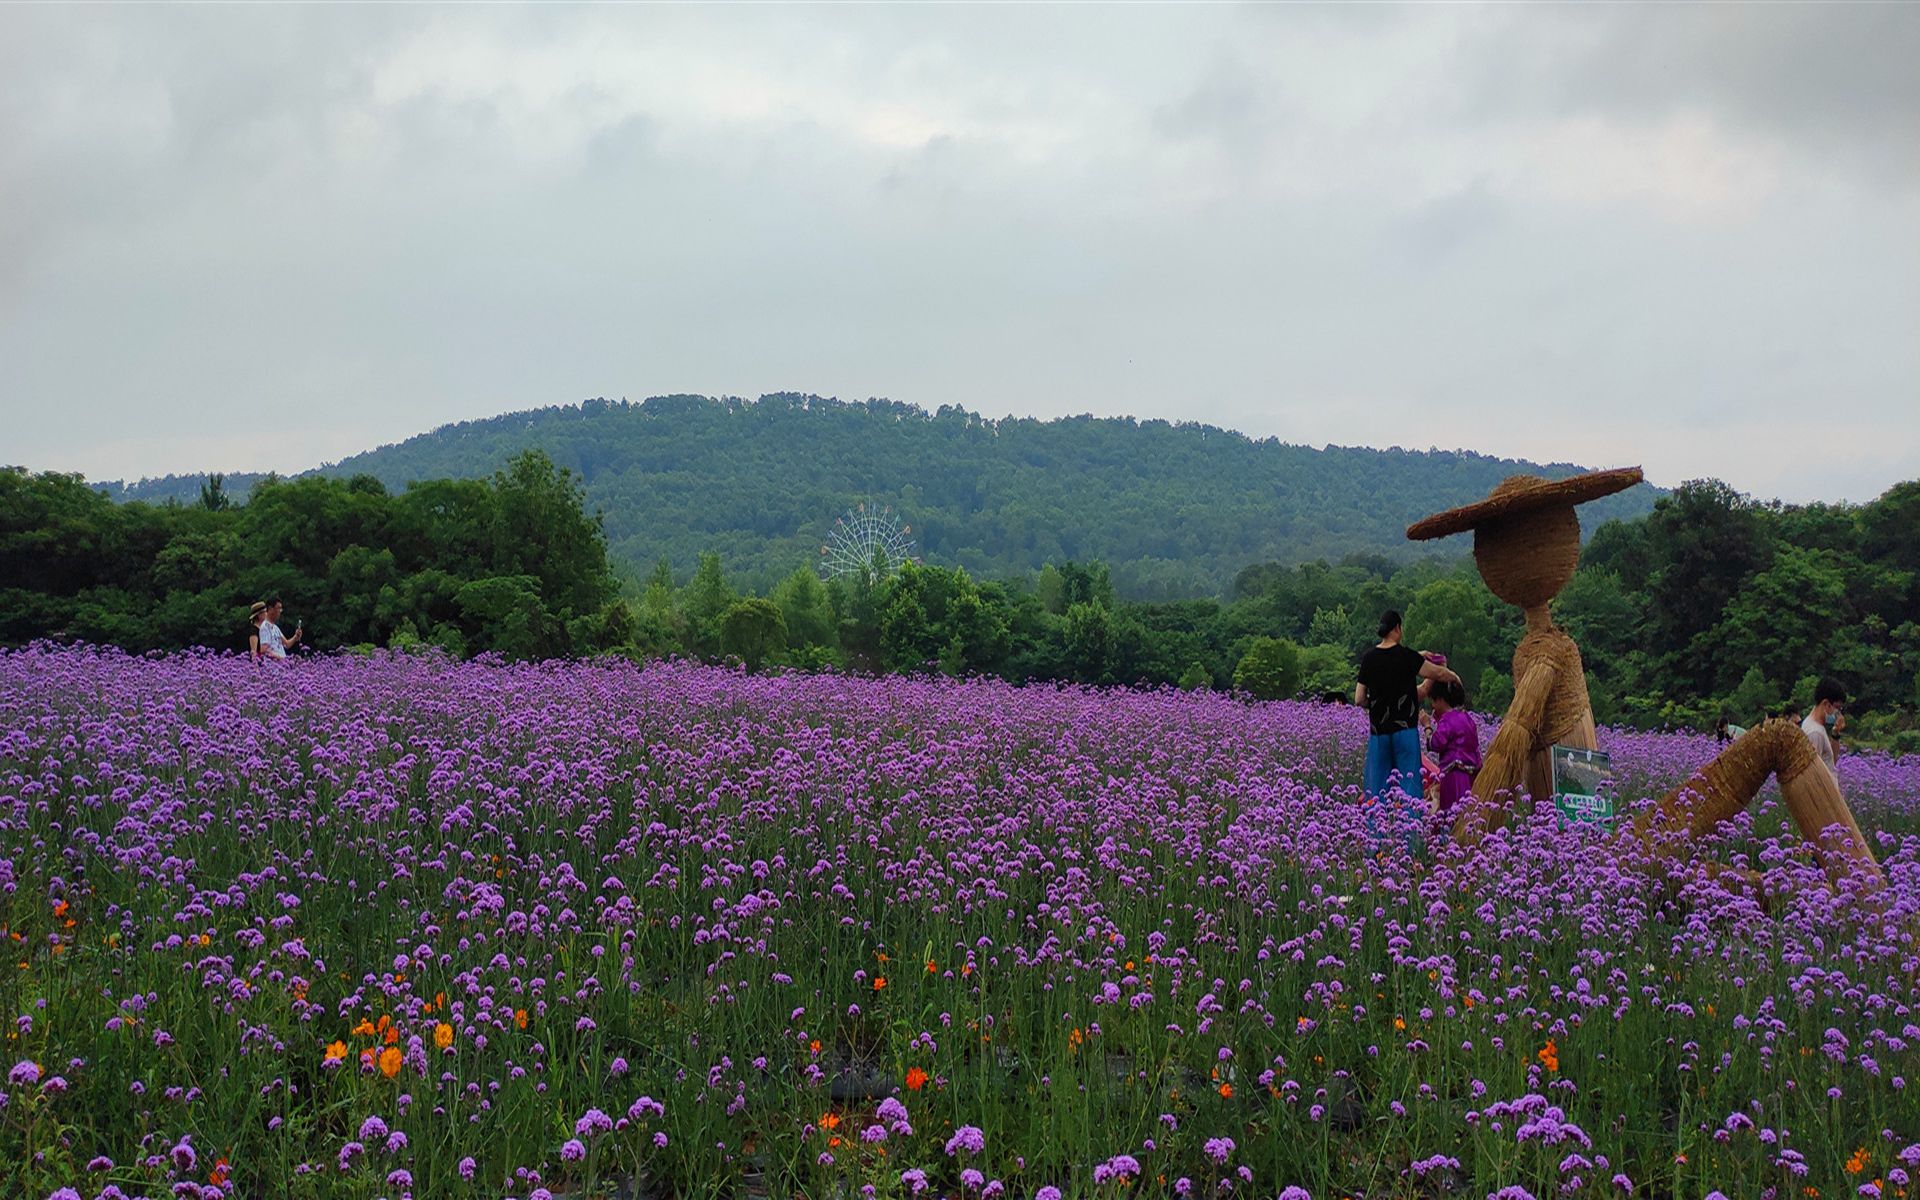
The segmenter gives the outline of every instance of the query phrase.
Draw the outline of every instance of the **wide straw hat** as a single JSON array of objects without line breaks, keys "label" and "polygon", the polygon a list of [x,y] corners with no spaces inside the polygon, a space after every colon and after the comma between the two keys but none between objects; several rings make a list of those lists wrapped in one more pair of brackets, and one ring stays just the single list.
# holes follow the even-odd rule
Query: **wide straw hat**
[{"label": "wide straw hat", "polygon": [[268,605],[263,601],[254,601],[250,607],[250,616],[257,616],[264,612]]},{"label": "wide straw hat", "polygon": [[1553,481],[1531,475],[1512,475],[1500,483],[1485,500],[1429,516],[1407,528],[1408,539],[1429,540],[1471,530],[1491,522],[1552,507],[1569,507],[1625,490],[1643,480],[1642,468],[1637,466],[1591,472]]}]

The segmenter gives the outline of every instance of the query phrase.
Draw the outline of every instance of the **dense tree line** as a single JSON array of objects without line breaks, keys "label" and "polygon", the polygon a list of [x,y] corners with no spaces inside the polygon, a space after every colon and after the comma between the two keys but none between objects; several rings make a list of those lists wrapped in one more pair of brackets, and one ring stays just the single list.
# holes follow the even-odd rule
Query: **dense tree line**
[{"label": "dense tree line", "polygon": [[527,452],[488,479],[427,481],[395,495],[373,476],[257,481],[244,504],[233,503],[218,477],[207,479],[192,504],[115,504],[76,476],[0,469],[0,644],[50,637],[116,644],[134,651],[194,646],[238,648],[245,643],[249,602],[277,594],[308,626],[307,643],[321,650],[356,644],[436,644],[457,655],[493,651],[521,658],[566,655],[629,640],[629,607],[619,602],[599,523],[584,512],[579,481],[538,452]]},{"label": "dense tree line", "polygon": [[[751,401],[670,395],[635,404],[600,400],[456,424],[322,468],[331,477],[371,474],[396,492],[411,481],[486,475],[529,446],[580,476],[588,503],[604,512],[611,557],[626,571],[642,574],[663,557],[680,573],[690,572],[701,552],[716,551],[739,584],[762,591],[818,552],[838,516],[862,498],[892,507],[907,524],[926,561],[964,566],[976,578],[1004,578],[1068,560],[1105,562],[1119,596],[1146,601],[1221,595],[1249,561],[1300,562],[1373,552],[1403,563],[1416,556],[1401,533],[1424,513],[1481,498],[1504,476],[1523,470],[1559,475],[1578,469],[1564,464],[1544,468],[1470,453],[1299,446],[1192,423],[1094,418],[990,420],[953,406],[933,412],[886,400],[853,403],[783,393]],[[195,501],[200,476],[148,481],[111,492],[126,499]],[[1594,505],[1593,519],[1644,514],[1655,490],[1642,486]],[[243,495],[251,479],[232,475],[228,489]]]},{"label": "dense tree line", "polygon": [[[1011,678],[1237,689],[1256,696],[1346,696],[1381,611],[1402,609],[1413,644],[1444,653],[1468,684],[1472,707],[1496,714],[1511,700],[1510,659],[1523,630],[1520,613],[1491,595],[1470,563],[1438,556],[1402,563],[1382,555],[1352,554],[1335,563],[1263,563],[1243,568],[1223,598],[1157,602],[1123,601],[1105,564],[1066,562],[983,582],[961,568],[916,565],[826,583],[802,566],[761,597],[733,586],[711,552],[682,589],[664,562],[656,567],[635,619],[651,653],[681,651],[756,664],[837,665],[866,670],[996,674]],[[1684,484],[1641,519],[1602,524],[1554,611],[1582,646],[1596,715],[1604,722],[1641,727],[1710,727],[1721,715],[1742,726],[1792,708],[1807,709],[1820,676],[1838,677],[1854,696],[1849,732],[1857,741],[1920,750],[1920,482],[1904,483],[1862,506],[1759,504],[1712,480]]]},{"label": "dense tree line", "polygon": [[[1413,645],[1443,652],[1468,684],[1472,708],[1498,713],[1510,699],[1509,659],[1522,632],[1518,611],[1495,600],[1460,554],[1411,559],[1359,552],[1332,562],[1262,562],[1241,568],[1219,597],[1153,601],[1125,600],[1107,563],[1069,558],[984,580],[963,566],[910,563],[823,581],[801,550],[771,584],[756,586],[715,549],[682,575],[663,556],[647,575],[617,586],[599,520],[588,515],[582,481],[538,451],[523,453],[490,479],[422,482],[395,494],[372,476],[259,481],[243,505],[204,480],[190,504],[114,504],[69,475],[0,474],[0,641],[77,637],[139,649],[241,643],[247,601],[277,591],[308,621],[314,646],[436,644],[456,654],[691,656],[759,669],[841,669],[1232,689],[1261,697],[1346,695],[1381,610],[1402,609]],[[1920,482],[1901,484],[1866,506],[1760,505],[1713,480],[1684,484],[1640,519],[1603,523],[1554,608],[1583,648],[1596,715],[1605,723],[1706,728],[1721,714],[1742,725],[1808,700],[1821,674],[1838,676],[1856,696],[1850,732],[1860,740],[1920,750]]]},{"label": "dense tree line", "polygon": [[[1765,506],[1711,480],[1687,484],[1662,500],[1645,520],[1602,526],[1560,608],[1598,670],[1610,715],[1635,725],[1704,725],[1723,712],[1741,725],[1784,707],[1806,708],[1819,675],[1835,675],[1858,699],[1849,727],[1871,735],[1911,727],[1920,696],[1920,481],[1902,482],[1868,505]],[[1920,737],[1901,743],[1920,750]]]}]

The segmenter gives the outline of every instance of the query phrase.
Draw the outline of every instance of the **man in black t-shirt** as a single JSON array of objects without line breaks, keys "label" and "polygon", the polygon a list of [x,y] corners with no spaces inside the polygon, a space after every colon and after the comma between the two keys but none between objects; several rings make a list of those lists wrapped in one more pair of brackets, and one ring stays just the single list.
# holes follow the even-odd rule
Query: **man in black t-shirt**
[{"label": "man in black t-shirt", "polygon": [[1370,731],[1364,770],[1364,790],[1368,796],[1385,802],[1395,785],[1411,803],[1402,805],[1414,810],[1413,816],[1423,816],[1418,723],[1420,698],[1419,689],[1421,679],[1459,681],[1455,672],[1402,645],[1402,619],[1397,610],[1384,613],[1379,626],[1380,643],[1363,654],[1353,700],[1368,711]]},{"label": "man in black t-shirt", "polygon": [[1427,660],[1420,654],[1402,645],[1396,629],[1393,642],[1370,648],[1361,658],[1359,672],[1359,689],[1368,712],[1371,734],[1388,735],[1417,727],[1419,704],[1418,688]]}]

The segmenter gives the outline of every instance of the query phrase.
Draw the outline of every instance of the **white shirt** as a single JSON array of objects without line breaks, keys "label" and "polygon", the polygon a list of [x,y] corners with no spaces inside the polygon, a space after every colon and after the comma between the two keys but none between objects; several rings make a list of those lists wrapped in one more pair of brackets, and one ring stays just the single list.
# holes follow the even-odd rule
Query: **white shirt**
[{"label": "white shirt", "polygon": [[260,627],[259,638],[262,652],[265,656],[280,659],[287,658],[287,653],[283,634],[278,625],[269,620],[263,620]]},{"label": "white shirt", "polygon": [[1816,754],[1837,780],[1836,756],[1832,741],[1823,723],[1815,716],[1810,714],[1803,721],[1801,727],[1805,735],[1812,744]]}]

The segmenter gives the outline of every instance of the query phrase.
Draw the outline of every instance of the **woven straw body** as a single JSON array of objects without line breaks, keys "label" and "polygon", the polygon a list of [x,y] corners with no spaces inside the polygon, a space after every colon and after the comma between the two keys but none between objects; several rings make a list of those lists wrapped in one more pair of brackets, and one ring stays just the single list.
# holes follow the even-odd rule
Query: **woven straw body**
[{"label": "woven straw body", "polygon": [[1583,749],[1597,749],[1597,740],[1579,649],[1569,636],[1544,620],[1523,638],[1514,655],[1515,697],[1486,753],[1472,789],[1475,801],[1456,821],[1454,838],[1470,844],[1509,821],[1512,809],[1530,810],[1533,804],[1552,797],[1551,747],[1557,744]]},{"label": "woven straw body", "polygon": [[1543,751],[1555,744],[1595,750],[1594,725],[1581,655],[1574,641],[1560,629],[1550,625],[1545,629],[1527,633],[1515,651],[1515,668],[1517,675],[1537,662],[1553,667],[1553,683],[1546,697],[1538,749]]},{"label": "woven straw body", "polygon": [[1799,829],[1835,881],[1862,867],[1873,881],[1884,881],[1876,860],[1840,792],[1837,782],[1817,757],[1806,735],[1792,722],[1775,718],[1749,731],[1634,822],[1628,834],[1658,848],[1682,847],[1746,808],[1771,774],[1779,778],[1783,800]]},{"label": "woven straw body", "polygon": [[[1420,540],[1474,530],[1474,557],[1481,576],[1495,596],[1526,611],[1529,630],[1513,656],[1515,694],[1452,833],[1456,842],[1470,846],[1509,820],[1514,808],[1526,810],[1551,796],[1551,746],[1598,748],[1581,655],[1571,638],[1553,626],[1546,607],[1573,575],[1579,559],[1579,524],[1573,505],[1640,483],[1638,467],[1589,474],[1553,482],[1531,476],[1508,477],[1483,501],[1426,518],[1407,529],[1409,538]],[[1746,808],[1770,775],[1778,775],[1787,808],[1835,881],[1860,868],[1883,884],[1884,878],[1831,773],[1818,760],[1799,726],[1775,719],[1749,731],[1648,812],[1640,815],[1625,833],[1662,850],[1682,846]]]}]

